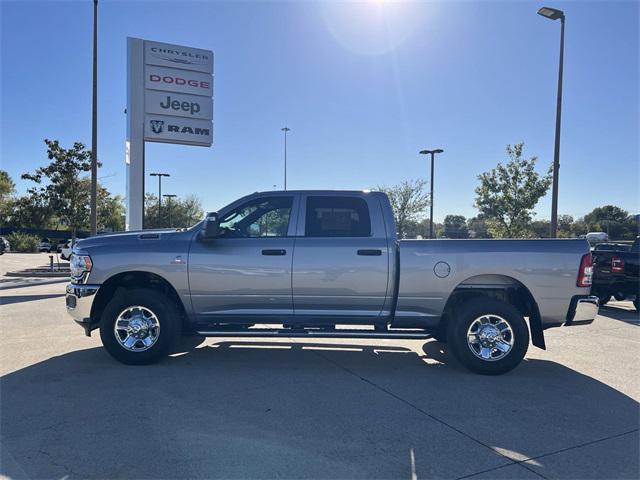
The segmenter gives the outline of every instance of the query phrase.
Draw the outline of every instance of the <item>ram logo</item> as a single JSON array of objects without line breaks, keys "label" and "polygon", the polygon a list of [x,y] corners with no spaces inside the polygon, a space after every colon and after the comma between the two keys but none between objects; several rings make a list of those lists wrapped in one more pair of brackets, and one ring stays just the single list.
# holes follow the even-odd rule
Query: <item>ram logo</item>
[{"label": "ram logo", "polygon": [[153,133],[158,134],[162,133],[164,124],[164,121],[158,120],[151,120],[150,122]]}]

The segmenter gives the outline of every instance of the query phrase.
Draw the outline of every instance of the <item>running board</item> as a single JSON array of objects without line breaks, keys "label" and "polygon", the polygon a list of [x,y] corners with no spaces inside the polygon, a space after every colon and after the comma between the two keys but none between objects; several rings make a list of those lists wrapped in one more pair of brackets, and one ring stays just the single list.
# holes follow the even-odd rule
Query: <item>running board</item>
[{"label": "running board", "polygon": [[418,332],[412,331],[381,331],[351,330],[302,330],[280,329],[250,329],[237,331],[221,330],[202,330],[195,332],[199,335],[210,337],[248,337],[263,338],[268,337],[323,338],[357,338],[361,339],[372,338],[413,339],[427,339],[432,338],[432,334],[422,331]]}]

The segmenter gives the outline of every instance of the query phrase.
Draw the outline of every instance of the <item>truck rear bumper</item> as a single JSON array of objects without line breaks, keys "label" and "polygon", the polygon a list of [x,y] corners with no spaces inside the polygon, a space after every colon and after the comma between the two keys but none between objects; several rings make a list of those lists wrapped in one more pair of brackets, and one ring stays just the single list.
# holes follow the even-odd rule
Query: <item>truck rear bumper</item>
[{"label": "truck rear bumper", "polygon": [[592,323],[596,316],[597,315],[599,306],[598,297],[595,296],[580,295],[572,297],[572,298],[567,316],[567,320],[564,326],[583,325]]}]

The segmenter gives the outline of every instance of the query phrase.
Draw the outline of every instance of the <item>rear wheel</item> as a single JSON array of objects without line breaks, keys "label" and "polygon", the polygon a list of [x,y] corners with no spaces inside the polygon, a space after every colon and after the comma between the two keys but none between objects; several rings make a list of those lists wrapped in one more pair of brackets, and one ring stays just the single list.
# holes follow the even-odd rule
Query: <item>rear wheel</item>
[{"label": "rear wheel", "polygon": [[453,354],[465,367],[476,373],[494,375],[505,373],[516,367],[524,357],[527,351],[529,343],[529,331],[522,314],[510,304],[494,299],[479,298],[471,301],[460,309],[455,317],[449,322],[447,335],[448,343]]},{"label": "rear wheel", "polygon": [[128,291],[122,290],[108,303],[103,312],[100,328],[100,337],[105,348],[114,358],[123,363],[133,365],[152,364],[169,354],[174,343],[179,334],[180,321],[176,306],[169,300],[158,292],[150,289],[134,289]]}]

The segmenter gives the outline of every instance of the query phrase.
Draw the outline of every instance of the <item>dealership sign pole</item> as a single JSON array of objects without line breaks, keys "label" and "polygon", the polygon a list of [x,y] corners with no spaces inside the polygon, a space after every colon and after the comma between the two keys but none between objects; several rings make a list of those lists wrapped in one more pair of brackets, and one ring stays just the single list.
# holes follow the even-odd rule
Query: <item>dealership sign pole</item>
[{"label": "dealership sign pole", "polygon": [[213,138],[213,55],[211,51],[132,38],[127,38],[127,130],[126,153],[127,177],[127,230],[143,229],[145,141],[211,147]]}]

